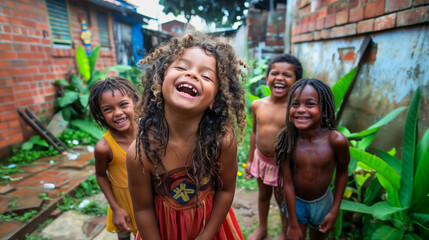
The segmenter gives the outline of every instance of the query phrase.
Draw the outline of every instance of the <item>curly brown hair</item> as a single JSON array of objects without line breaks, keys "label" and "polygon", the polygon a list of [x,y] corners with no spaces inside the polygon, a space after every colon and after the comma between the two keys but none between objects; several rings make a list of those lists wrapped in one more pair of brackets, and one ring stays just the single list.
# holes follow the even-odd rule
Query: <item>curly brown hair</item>
[{"label": "curly brown hair", "polygon": [[197,139],[192,158],[192,168],[193,174],[190,176],[198,188],[204,176],[214,179],[215,187],[219,188],[223,185],[220,178],[221,166],[218,161],[222,147],[222,139],[229,132],[236,138],[243,135],[246,119],[245,110],[244,89],[239,77],[245,78],[240,66],[246,67],[245,63],[237,58],[234,50],[226,38],[207,35],[200,33],[195,33],[174,38],[170,41],[162,44],[150,54],[139,62],[145,69],[142,79],[143,92],[141,100],[137,106],[136,116],[139,120],[139,129],[136,141],[137,147],[137,156],[144,170],[143,163],[141,159],[142,150],[154,167],[154,176],[156,185],[160,183],[159,172],[159,165],[165,172],[166,170],[160,158],[165,152],[169,138],[168,134],[169,130],[165,120],[164,109],[164,99],[161,92],[165,72],[170,65],[183,54],[185,49],[199,47],[216,59],[216,72],[219,84],[219,88],[212,109],[206,109],[197,129]]}]

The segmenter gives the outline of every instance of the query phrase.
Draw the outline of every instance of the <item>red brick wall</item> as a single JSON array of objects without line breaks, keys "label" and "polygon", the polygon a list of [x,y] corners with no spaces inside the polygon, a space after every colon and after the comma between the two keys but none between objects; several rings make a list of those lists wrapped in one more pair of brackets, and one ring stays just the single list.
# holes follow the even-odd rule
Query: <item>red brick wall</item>
[{"label": "red brick wall", "polygon": [[[54,48],[52,44],[45,0],[16,0],[10,1],[0,0],[0,151],[0,158],[8,154],[11,145],[21,143],[35,133],[31,129],[19,116],[16,109],[26,106],[37,115],[42,109],[46,109],[46,113],[50,114],[54,112],[53,106],[56,100],[56,91],[52,83],[58,79],[63,79],[68,71],[77,72],[74,57],[76,49],[64,49]],[[80,37],[81,31],[80,16],[91,17],[89,29],[92,33],[92,45],[95,46],[99,44],[96,13],[94,5],[89,5],[84,1],[68,1],[72,33],[75,46],[83,45]],[[110,32],[111,46],[110,50],[101,50],[97,65],[97,70],[116,64],[116,58],[113,32]],[[110,29],[113,29],[113,22],[109,14],[109,21]]]},{"label": "red brick wall", "polygon": [[297,0],[292,29],[292,43],[320,40],[325,39],[340,38],[401,27],[429,22],[429,0],[327,0]]}]

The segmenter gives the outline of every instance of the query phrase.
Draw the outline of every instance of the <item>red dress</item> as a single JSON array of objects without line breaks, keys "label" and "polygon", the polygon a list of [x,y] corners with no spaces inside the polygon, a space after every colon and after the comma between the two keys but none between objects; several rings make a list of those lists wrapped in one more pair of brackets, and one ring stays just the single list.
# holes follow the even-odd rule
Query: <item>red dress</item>
[{"label": "red dress", "polygon": [[[213,205],[213,194],[214,196],[213,183],[208,178],[204,178],[201,184],[199,193],[200,199],[200,207],[196,209],[196,203],[197,199],[195,186],[189,177],[186,168],[182,167],[171,171],[165,174],[160,175],[162,182],[158,187],[154,186],[155,194],[154,198],[155,210],[161,236],[162,239],[169,240],[176,240],[194,239],[204,228],[209,218]],[[232,239],[244,239],[232,208],[229,211],[215,238],[217,240]],[[138,233],[135,239],[139,240],[141,239]]]}]

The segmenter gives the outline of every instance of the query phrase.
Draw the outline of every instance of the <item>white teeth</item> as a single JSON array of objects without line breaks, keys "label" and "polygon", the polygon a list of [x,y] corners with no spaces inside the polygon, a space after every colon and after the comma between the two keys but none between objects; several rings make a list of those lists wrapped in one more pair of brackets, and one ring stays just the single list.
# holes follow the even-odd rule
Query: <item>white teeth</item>
[{"label": "white teeth", "polygon": [[115,122],[117,123],[121,123],[125,121],[127,119],[124,118],[122,119],[116,120]]},{"label": "white teeth", "polygon": [[282,84],[274,84],[274,87],[280,88],[284,88],[285,86]]},{"label": "white teeth", "polygon": [[197,93],[197,90],[192,86],[188,84],[184,83],[185,84],[181,84],[180,83],[179,88],[184,87],[186,87],[190,89],[195,93]]}]

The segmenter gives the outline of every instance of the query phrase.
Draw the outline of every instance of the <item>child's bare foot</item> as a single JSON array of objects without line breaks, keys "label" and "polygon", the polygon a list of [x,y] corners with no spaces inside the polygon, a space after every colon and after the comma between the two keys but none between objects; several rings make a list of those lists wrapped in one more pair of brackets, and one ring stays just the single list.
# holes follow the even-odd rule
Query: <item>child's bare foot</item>
[{"label": "child's bare foot", "polygon": [[264,230],[263,228],[259,226],[255,231],[248,236],[247,240],[261,240],[265,238],[267,234],[267,229],[265,228]]}]

